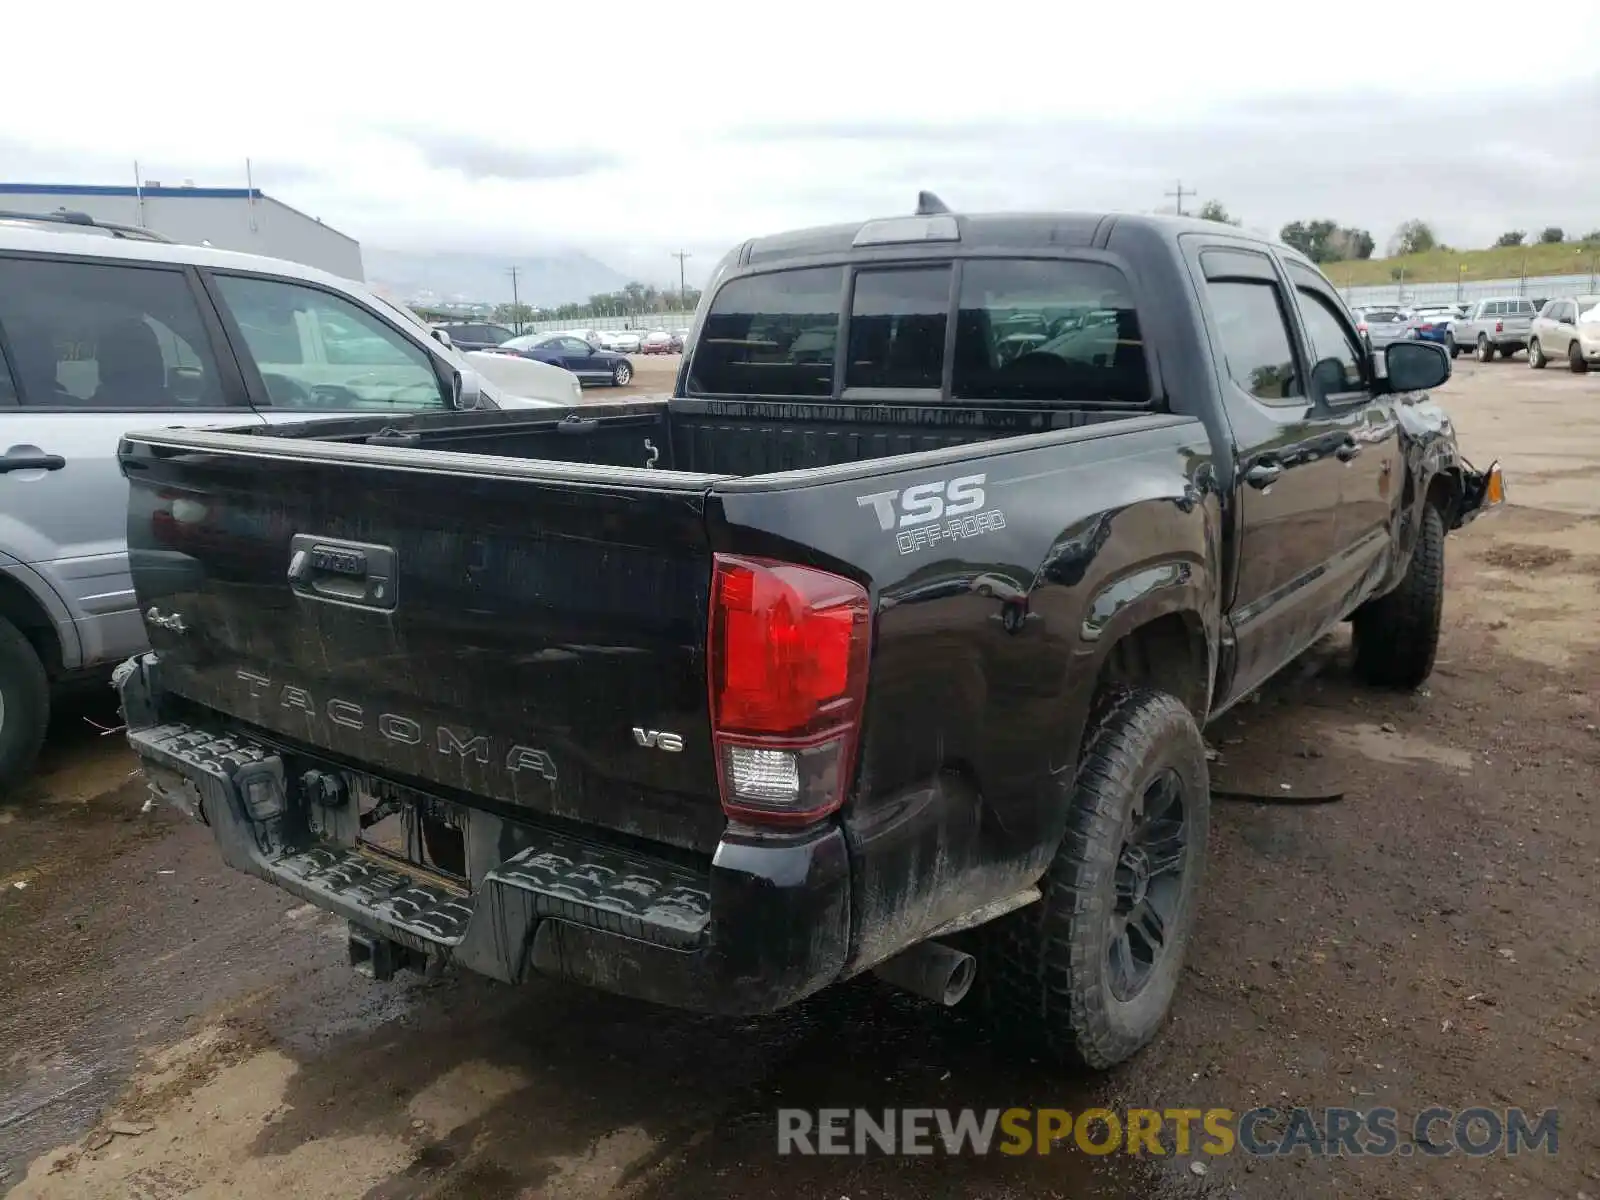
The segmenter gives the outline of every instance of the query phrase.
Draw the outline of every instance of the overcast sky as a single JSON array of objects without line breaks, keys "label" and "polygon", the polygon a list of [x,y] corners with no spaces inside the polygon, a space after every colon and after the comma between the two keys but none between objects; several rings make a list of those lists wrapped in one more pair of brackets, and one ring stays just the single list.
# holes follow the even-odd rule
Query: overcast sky
[{"label": "overcast sky", "polygon": [[671,249],[689,248],[692,279],[743,236],[911,210],[918,188],[932,188],[955,209],[1160,209],[1177,179],[1261,230],[1321,215],[1370,229],[1382,250],[1399,221],[1421,215],[1452,245],[1484,245],[1505,229],[1563,225],[1572,236],[1600,225],[1600,0],[1510,10],[1503,4],[1291,6],[1281,3],[1043,5],[713,2],[532,6],[481,1],[468,9],[286,0],[240,6],[153,1],[139,7],[77,0],[68,19],[50,5],[14,5],[4,19],[7,52],[0,108],[0,177],[8,181],[131,183],[136,158],[146,179],[242,186],[247,155],[259,186],[373,246],[528,253],[561,246],[583,249],[634,275],[675,280]]}]

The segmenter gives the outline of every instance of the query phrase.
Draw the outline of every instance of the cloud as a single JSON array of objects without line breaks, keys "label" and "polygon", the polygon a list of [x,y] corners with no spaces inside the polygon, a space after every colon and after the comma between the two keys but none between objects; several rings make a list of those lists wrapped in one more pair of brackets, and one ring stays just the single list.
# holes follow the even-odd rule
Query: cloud
[{"label": "cloud", "polygon": [[543,150],[522,148],[506,143],[498,143],[477,137],[441,132],[412,132],[404,136],[420,152],[427,165],[438,169],[455,171],[471,179],[523,182],[577,178],[617,166],[622,159],[608,151],[591,148],[576,148]]},{"label": "cloud", "polygon": [[[746,0],[696,0],[690,20],[662,23],[654,0],[611,0],[605,29],[652,28],[649,40],[611,40],[608,75],[591,55],[538,52],[525,13],[502,0],[487,0],[474,13],[508,36],[480,37],[447,64],[412,21],[374,22],[362,6],[280,0],[230,56],[216,55],[214,11],[199,0],[164,0],[159,24],[127,24],[111,0],[81,0],[75,11],[86,24],[115,24],[117,36],[74,45],[74,72],[97,87],[63,89],[50,55],[13,56],[5,78],[17,95],[49,96],[49,104],[0,106],[0,171],[16,181],[130,182],[135,158],[149,177],[236,186],[249,155],[258,185],[371,246],[414,251],[475,251],[507,258],[576,247],[658,283],[678,283],[673,250],[688,249],[691,282],[741,239],[781,230],[911,211],[918,189],[931,189],[957,210],[1157,210],[1178,179],[1262,230],[1321,215],[1370,229],[1381,246],[1401,220],[1421,215],[1452,245],[1485,245],[1506,228],[1600,227],[1600,87],[1590,39],[1550,38],[1533,55],[1485,66],[1482,30],[1505,16],[1494,0],[1457,0],[1449,22],[1430,25],[1423,49],[1396,68],[1388,34],[1329,34],[1326,12],[1262,0],[1168,7],[1144,23],[1125,6],[1092,6],[1018,32],[1016,21],[908,20],[898,8],[849,0],[810,0],[804,11],[751,7]],[[26,5],[7,15],[6,36],[17,45],[48,45],[60,32],[50,10]],[[1568,28],[1600,28],[1600,0],[1565,0]],[[132,96],[133,119],[107,120],[105,96]],[[284,62],[316,87],[282,86]]]}]

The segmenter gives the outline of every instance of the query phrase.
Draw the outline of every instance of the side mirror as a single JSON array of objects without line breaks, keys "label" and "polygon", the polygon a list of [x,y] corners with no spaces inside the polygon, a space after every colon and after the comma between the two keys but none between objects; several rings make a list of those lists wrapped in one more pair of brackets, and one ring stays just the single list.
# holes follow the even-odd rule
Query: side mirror
[{"label": "side mirror", "polygon": [[448,348],[453,346],[453,340],[447,331],[435,328],[430,331],[432,337],[441,344]]},{"label": "side mirror", "polygon": [[1435,343],[1420,341],[1402,341],[1390,344],[1385,350],[1385,366],[1390,390],[1397,392],[1423,391],[1440,386],[1451,377],[1451,361],[1444,347]]},{"label": "side mirror", "polygon": [[453,379],[453,407],[458,410],[474,410],[484,407],[481,378],[476,372],[471,370],[456,370]]},{"label": "side mirror", "polygon": [[1321,360],[1314,364],[1311,374],[1311,382],[1314,395],[1319,398],[1337,394],[1346,390],[1346,383],[1344,366],[1340,359],[1330,357]]}]

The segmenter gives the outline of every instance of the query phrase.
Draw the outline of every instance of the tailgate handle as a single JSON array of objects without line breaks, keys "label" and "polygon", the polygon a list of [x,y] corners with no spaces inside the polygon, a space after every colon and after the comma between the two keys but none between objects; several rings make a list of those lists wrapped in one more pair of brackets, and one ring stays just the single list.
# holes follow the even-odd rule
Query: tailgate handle
[{"label": "tailgate handle", "polygon": [[389,611],[395,609],[397,602],[396,555],[392,547],[298,534],[291,539],[287,576],[292,590],[303,597]]}]

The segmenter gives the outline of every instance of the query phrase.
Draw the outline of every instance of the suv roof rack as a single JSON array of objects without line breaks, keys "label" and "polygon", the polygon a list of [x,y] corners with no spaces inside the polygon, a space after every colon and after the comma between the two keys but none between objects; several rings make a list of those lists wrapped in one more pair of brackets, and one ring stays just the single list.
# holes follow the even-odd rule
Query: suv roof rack
[{"label": "suv roof rack", "polygon": [[23,221],[103,230],[117,238],[129,238],[170,244],[172,240],[149,229],[98,220],[83,212],[63,209],[48,213],[33,213],[17,211],[0,210],[0,221]]}]

